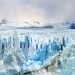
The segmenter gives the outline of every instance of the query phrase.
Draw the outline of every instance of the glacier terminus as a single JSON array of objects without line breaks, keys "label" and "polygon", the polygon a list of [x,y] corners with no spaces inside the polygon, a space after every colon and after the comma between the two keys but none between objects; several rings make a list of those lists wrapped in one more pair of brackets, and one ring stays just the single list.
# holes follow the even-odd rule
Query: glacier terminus
[{"label": "glacier terminus", "polygon": [[[75,70],[75,69],[74,65],[75,66],[74,62],[75,63],[74,59],[75,55],[75,37],[74,39],[75,34],[74,30],[60,30],[62,31],[55,30],[51,30],[47,29],[41,30],[35,31],[37,30],[31,30],[27,29],[29,30],[19,29],[14,29],[10,30],[4,30],[0,31],[0,75],[24,75],[22,74],[28,75],[26,74],[30,72],[34,73],[34,72],[39,70],[45,68],[51,72],[56,69],[55,71],[60,70],[57,75],[67,75],[65,74],[69,75],[73,74]],[[68,64],[71,64],[69,69],[66,69],[68,66]],[[55,68],[52,70],[51,66],[52,67]],[[70,70],[70,71],[69,73],[67,70]],[[56,75],[54,74],[49,74],[52,75]],[[72,67],[71,71],[70,69]],[[73,62],[72,64],[70,63]],[[35,74],[30,74],[33,75]],[[64,69],[65,68],[65,71]]]}]

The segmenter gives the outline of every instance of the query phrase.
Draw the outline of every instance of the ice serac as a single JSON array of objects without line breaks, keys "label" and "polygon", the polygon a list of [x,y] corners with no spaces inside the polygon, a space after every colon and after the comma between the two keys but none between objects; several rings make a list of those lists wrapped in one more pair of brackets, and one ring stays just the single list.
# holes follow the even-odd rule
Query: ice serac
[{"label": "ice serac", "polygon": [[58,40],[54,39],[51,45],[53,45],[51,47],[52,51],[57,52],[55,51],[60,51],[60,46],[58,45],[60,45]]},{"label": "ice serac", "polygon": [[[19,39],[17,31],[15,29],[13,36],[13,47],[15,48],[19,48]],[[11,42],[10,41],[10,43],[11,43]]]},{"label": "ice serac", "polygon": [[2,47],[2,39],[0,34],[0,56],[3,52]]},{"label": "ice serac", "polygon": [[28,54],[29,44],[29,40],[28,36],[25,36],[25,47],[24,54],[27,62],[28,58]]},{"label": "ice serac", "polygon": [[47,45],[44,45],[43,49],[40,56],[39,61],[43,62],[42,63],[46,60],[47,50]]}]

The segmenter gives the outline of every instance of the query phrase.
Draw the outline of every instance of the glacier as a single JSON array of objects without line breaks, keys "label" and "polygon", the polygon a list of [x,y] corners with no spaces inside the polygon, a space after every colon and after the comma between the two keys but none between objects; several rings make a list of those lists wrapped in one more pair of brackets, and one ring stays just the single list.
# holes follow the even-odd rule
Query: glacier
[{"label": "glacier", "polygon": [[[74,35],[75,37],[75,30],[59,30],[61,31],[55,30],[51,30],[47,29],[41,30],[33,30],[17,29],[13,29],[11,30],[6,30],[0,31],[0,75],[13,75],[21,73],[19,74],[23,75],[21,74],[29,72],[33,71],[32,72],[43,68],[50,65],[54,64],[54,66],[59,68],[61,70],[60,74],[62,75],[66,75],[66,73],[67,72],[63,70],[63,63],[65,59],[65,62],[68,57],[72,57],[72,59],[75,55],[75,43],[74,39],[75,41]],[[73,73],[71,72],[68,74],[67,75],[71,75]],[[64,71],[65,74],[61,73]],[[65,63],[64,65],[66,66]],[[74,61],[73,62],[74,64]]]}]

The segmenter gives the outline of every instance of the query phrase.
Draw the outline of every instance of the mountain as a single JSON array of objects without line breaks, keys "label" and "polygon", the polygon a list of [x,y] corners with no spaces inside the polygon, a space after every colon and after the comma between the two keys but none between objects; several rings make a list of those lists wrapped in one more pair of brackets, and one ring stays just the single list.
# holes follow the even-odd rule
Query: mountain
[{"label": "mountain", "polygon": [[69,30],[70,29],[75,29],[75,22],[73,21],[69,21],[64,23],[63,22],[64,26],[67,26]]},{"label": "mountain", "polygon": [[9,21],[6,19],[1,19],[0,24],[0,29],[3,28],[44,28],[57,29],[75,29],[75,22],[70,21],[72,22],[68,21],[61,23],[48,23],[42,24],[38,21],[28,22],[27,21],[23,22],[13,22]]},{"label": "mountain", "polygon": [[53,29],[54,27],[52,24],[48,23],[44,24],[40,27],[43,28],[49,28]]},{"label": "mountain", "polygon": [[7,24],[9,22],[5,19],[1,19],[0,24],[0,25],[3,24]]},{"label": "mountain", "polygon": [[75,22],[72,22],[70,25],[70,29],[75,29]]}]

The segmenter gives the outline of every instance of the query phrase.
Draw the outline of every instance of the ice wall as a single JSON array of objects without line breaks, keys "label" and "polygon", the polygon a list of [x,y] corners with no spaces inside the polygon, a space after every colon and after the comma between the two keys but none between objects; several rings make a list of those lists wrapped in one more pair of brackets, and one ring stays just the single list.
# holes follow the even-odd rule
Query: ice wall
[{"label": "ice wall", "polygon": [[[72,39],[72,37],[66,34],[66,36],[63,32],[63,35],[59,33],[59,35],[54,33],[55,34],[37,33],[32,32],[34,33],[19,34],[16,30],[14,32],[14,29],[12,34],[7,33],[9,34],[4,34],[0,35],[0,60],[2,60],[6,68],[6,71],[10,74],[14,74],[12,73],[16,74],[18,72],[24,72],[40,69],[42,67],[44,67],[45,62],[49,62],[51,59],[50,58],[54,56],[56,54],[60,52],[65,48],[68,48],[66,47],[72,45],[70,44],[75,44],[73,43],[68,39]],[[49,61],[48,60],[49,58]]]}]

